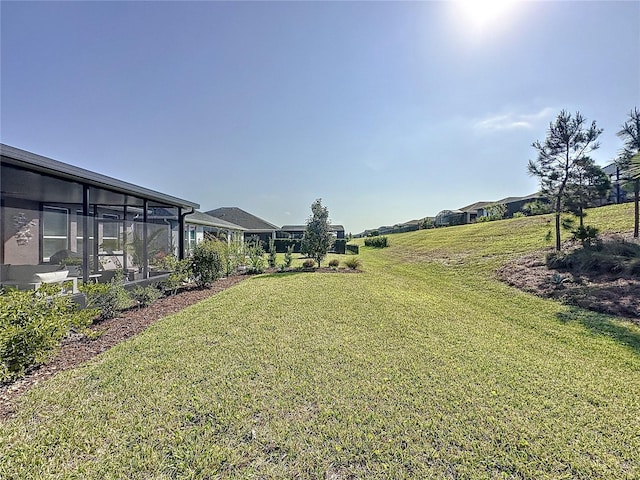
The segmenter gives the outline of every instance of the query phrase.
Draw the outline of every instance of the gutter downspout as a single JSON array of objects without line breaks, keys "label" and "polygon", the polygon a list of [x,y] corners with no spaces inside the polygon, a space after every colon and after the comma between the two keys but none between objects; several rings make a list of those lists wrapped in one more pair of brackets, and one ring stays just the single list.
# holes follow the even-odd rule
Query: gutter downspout
[{"label": "gutter downspout", "polygon": [[178,248],[179,250],[178,255],[178,259],[180,260],[184,259],[184,248],[185,220],[186,216],[195,212],[195,210],[192,206],[190,211],[182,212],[182,207],[178,207],[179,225],[179,229]]}]

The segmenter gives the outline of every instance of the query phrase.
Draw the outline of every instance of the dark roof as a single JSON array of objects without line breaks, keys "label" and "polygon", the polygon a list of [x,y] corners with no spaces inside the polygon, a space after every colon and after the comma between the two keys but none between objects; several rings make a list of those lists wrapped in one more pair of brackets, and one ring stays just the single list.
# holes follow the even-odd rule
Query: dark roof
[{"label": "dark roof", "polygon": [[192,208],[199,208],[199,204],[168,195],[94,172],[39,155],[0,143],[0,151],[3,163],[9,164],[61,178],[109,190],[132,195],[169,205]]},{"label": "dark roof", "polygon": [[278,227],[237,207],[223,207],[205,212],[207,214],[226,221],[243,227],[248,231],[252,232],[263,231],[274,231],[279,229]]},{"label": "dark roof", "polygon": [[[305,225],[286,225],[282,226],[280,230],[285,231],[302,231],[306,230],[307,226],[306,223]],[[343,226],[341,225],[337,225],[331,224],[329,228],[333,231],[343,231],[345,230]]]},{"label": "dark roof", "polygon": [[196,211],[192,213],[185,216],[185,220],[187,223],[233,230],[238,230],[242,231],[246,230],[245,228],[227,221],[220,219],[199,211]]},{"label": "dark roof", "polygon": [[533,200],[537,198],[541,198],[542,197],[541,193],[537,192],[526,196],[516,197],[507,197],[492,203],[499,204],[505,204],[526,200]]},{"label": "dark roof", "polygon": [[463,212],[470,212],[475,211],[488,205],[494,204],[496,202],[491,202],[482,201],[457,209]]}]

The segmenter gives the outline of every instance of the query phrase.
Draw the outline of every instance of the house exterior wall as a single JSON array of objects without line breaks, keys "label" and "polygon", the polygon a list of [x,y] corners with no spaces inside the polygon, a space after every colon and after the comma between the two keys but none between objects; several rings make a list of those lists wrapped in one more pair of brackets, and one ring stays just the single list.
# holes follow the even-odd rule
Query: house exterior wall
[{"label": "house exterior wall", "polygon": [[2,214],[2,253],[0,259],[0,263],[11,264],[38,264],[40,259],[40,212],[39,203],[23,200],[13,201],[6,199]]}]

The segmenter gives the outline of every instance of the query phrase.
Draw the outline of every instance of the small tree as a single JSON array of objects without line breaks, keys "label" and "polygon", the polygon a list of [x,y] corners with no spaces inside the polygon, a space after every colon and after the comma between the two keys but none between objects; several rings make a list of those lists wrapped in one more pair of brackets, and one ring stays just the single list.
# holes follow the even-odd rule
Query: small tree
[{"label": "small tree", "polygon": [[269,249],[268,260],[268,264],[270,268],[274,268],[276,265],[276,250],[275,241],[272,237],[269,241]]},{"label": "small tree", "polygon": [[302,251],[316,261],[319,268],[322,259],[326,256],[326,255],[331,246],[332,236],[330,231],[329,214],[328,209],[321,204],[321,199],[317,199],[311,206],[312,214],[307,221],[307,225],[302,242]]},{"label": "small tree", "polygon": [[580,165],[591,152],[599,147],[597,140],[603,129],[597,128],[595,120],[587,129],[585,119],[578,111],[574,118],[569,112],[562,110],[554,122],[550,124],[544,143],[537,141],[532,144],[533,148],[539,153],[535,161],[529,160],[528,169],[530,174],[539,178],[542,192],[551,202],[555,216],[555,247],[557,251],[561,251],[561,214],[565,210],[566,190]]},{"label": "small tree", "polygon": [[265,264],[264,257],[265,252],[262,246],[262,242],[257,238],[250,240],[246,242],[245,247],[245,252],[249,259],[249,267],[248,269],[249,273],[257,273],[255,274],[263,273]]},{"label": "small tree", "polygon": [[584,228],[584,218],[586,214],[583,210],[590,207],[596,206],[598,201],[605,198],[611,186],[609,178],[602,168],[596,165],[590,157],[585,157],[577,163],[577,167],[565,192],[565,205],[568,210],[579,218],[579,228]]},{"label": "small tree", "polygon": [[640,110],[635,108],[629,113],[629,118],[623,125],[621,129],[617,134],[623,141],[624,145],[619,155],[617,162],[621,169],[626,172],[629,179],[633,183],[634,189],[634,237],[639,239],[640,227],[640,173],[638,165],[638,155],[640,155]]}]

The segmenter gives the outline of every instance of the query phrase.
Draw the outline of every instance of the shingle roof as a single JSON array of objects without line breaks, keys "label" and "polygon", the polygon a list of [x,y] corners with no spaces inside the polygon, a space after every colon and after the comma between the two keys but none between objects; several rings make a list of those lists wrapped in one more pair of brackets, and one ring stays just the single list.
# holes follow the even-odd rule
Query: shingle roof
[{"label": "shingle roof", "polygon": [[195,211],[185,217],[185,221],[188,223],[221,228],[244,231],[247,230],[243,227],[199,211]]},{"label": "shingle roof", "polygon": [[206,214],[217,218],[243,227],[248,231],[270,231],[279,230],[279,227],[249,213],[237,207],[223,207],[205,212]]},{"label": "shingle roof", "polygon": [[460,208],[459,210],[463,212],[476,211],[479,209],[492,204],[496,202],[491,202],[482,201]]}]

